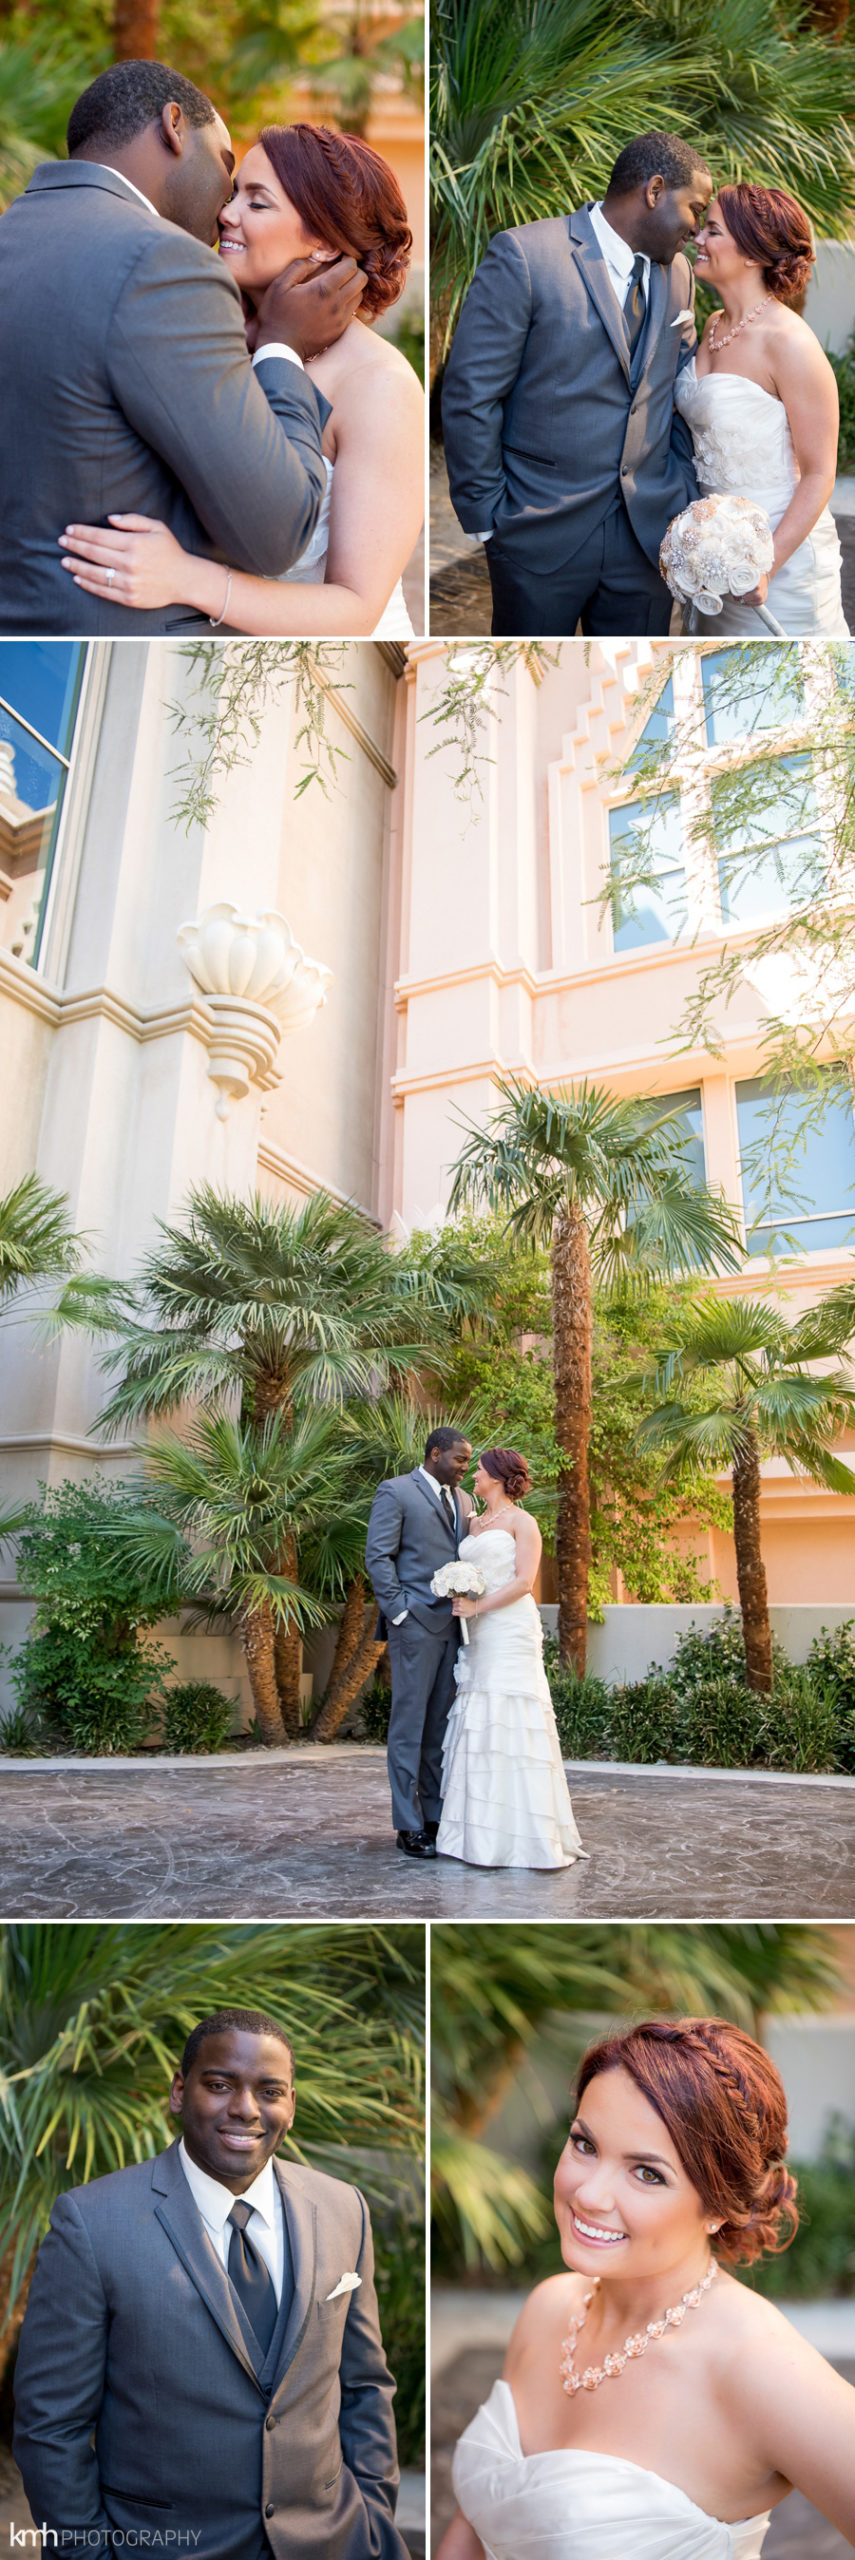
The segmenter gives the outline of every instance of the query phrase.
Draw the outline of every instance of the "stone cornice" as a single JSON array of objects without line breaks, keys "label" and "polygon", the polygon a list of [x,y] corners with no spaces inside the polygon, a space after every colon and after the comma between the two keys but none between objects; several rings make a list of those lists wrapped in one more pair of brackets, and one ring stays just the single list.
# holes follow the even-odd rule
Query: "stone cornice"
[{"label": "stone cornice", "polygon": [[[257,1151],[257,1161],[259,1169],[266,1171],[307,1197],[315,1196],[319,1187],[318,1175],[299,1161],[288,1155],[262,1134]],[[324,1181],[323,1188],[331,1197],[342,1205],[355,1207],[371,1226],[376,1228],[379,1223],[373,1213],[357,1202],[332,1182]]]}]

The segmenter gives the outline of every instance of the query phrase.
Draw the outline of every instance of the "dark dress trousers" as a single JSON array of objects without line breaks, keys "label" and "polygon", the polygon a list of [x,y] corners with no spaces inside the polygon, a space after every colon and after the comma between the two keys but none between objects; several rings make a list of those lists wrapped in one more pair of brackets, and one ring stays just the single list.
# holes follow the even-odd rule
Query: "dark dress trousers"
[{"label": "dark dress trousers", "polygon": [[[56,2203],[34,2272],[17,2362],[15,2451],[34,2518],[49,2528],[66,2557],[151,2548],[172,2560],[270,2560],[356,2560],[407,2560],[393,2517],[398,2479],[391,2405],[394,2387],[383,2353],[373,2279],[373,2252],[367,2207],[357,2189],[297,2163],[273,2163],[287,2224],[286,2279],[271,2341],[263,2349],[206,2233],[175,2144],[165,2154],[67,2193]],[[346,2273],[361,2277],[357,2289],[335,2291]]]},{"label": "dark dress trousers", "polygon": [[[454,1527],[418,1468],[404,1476],[385,1480],[374,1497],[367,1538],[366,1563],[388,1638],[392,1691],[387,1753],[394,1829],[419,1831],[424,1821],[439,1821],[441,1810],[442,1745],[455,1690],[455,1668],[461,1624],[453,1615],[451,1601],[436,1598],[429,1589],[434,1572],[455,1559],[471,1510],[468,1496],[452,1496]],[[403,1624],[394,1624],[406,1612]]]},{"label": "dark dress trousers", "polygon": [[180,604],[155,612],[129,611],[81,592],[62,565],[58,539],[69,522],[105,523],[111,513],[140,513],[164,521],[186,549],[271,578],[293,565],[312,535],[325,485],[320,433],[330,411],[299,364],[273,357],[254,371],[246,349],[240,298],[234,279],[214,252],[148,207],[117,174],[82,161],[42,166],[0,219],[0,375],[3,385],[3,432],[0,453],[0,635],[118,636],[200,629],[202,619]]},{"label": "dark dress trousers", "polygon": [[673,407],[676,373],[694,349],[694,281],[687,259],[679,253],[671,266],[651,265],[645,325],[631,354],[627,328],[586,206],[571,215],[535,222],[493,239],[466,297],[447,366],[443,396],[443,421],[451,496],[463,528],[476,534],[494,529],[486,548],[494,594],[494,631],[516,636],[571,636],[578,621],[594,634],[668,632],[672,604],[658,570],[658,551],[669,521],[698,496],[689,431]]}]

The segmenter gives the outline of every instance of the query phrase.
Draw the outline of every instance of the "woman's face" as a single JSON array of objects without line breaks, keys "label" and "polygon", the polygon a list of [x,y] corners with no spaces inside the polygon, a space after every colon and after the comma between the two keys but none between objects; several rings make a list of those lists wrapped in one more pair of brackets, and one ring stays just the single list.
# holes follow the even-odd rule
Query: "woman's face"
[{"label": "woman's face", "polygon": [[235,192],[219,218],[220,251],[242,289],[259,295],[296,258],[317,257],[322,264],[334,259],[336,252],[307,229],[297,209],[283,189],[261,144],[251,147],[235,176]]},{"label": "woman's face", "polygon": [[486,1500],[491,1490],[496,1489],[496,1479],[490,1476],[479,1457],[473,1480],[473,1492],[476,1499]]},{"label": "woman's face", "polygon": [[696,2264],[709,2237],[709,2216],[682,2165],[665,2124],[622,2067],[598,2074],[588,2085],[555,2174],[553,2198],[564,2263],[586,2276],[615,2274],[629,2281],[666,2274],[669,2269]]},{"label": "woman's face", "polygon": [[[727,228],[717,198],[713,196],[702,228],[698,232],[695,245],[694,262],[696,274],[717,290],[724,290],[741,276],[744,280],[751,262],[747,262]],[[758,278],[761,272],[758,266],[756,271]]]}]

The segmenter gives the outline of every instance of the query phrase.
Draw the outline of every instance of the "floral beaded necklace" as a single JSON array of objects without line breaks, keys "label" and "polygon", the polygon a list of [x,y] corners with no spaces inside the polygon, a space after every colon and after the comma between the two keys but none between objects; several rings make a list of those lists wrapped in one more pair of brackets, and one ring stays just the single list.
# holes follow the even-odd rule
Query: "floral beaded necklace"
[{"label": "floral beaded necklace", "polygon": [[696,2308],[712,2283],[718,2271],[717,2263],[713,2258],[706,2275],[698,2284],[685,2293],[678,2304],[669,2308],[659,2320],[648,2322],[645,2329],[628,2335],[622,2350],[607,2354],[601,2366],[588,2366],[580,2373],[573,2360],[577,2339],[584,2325],[590,2305],[599,2289],[601,2278],[595,2279],[578,2313],[571,2319],[566,2337],[562,2342],[562,2361],[559,2369],[564,2391],[572,2397],[581,2389],[592,2393],[604,2380],[619,2377],[628,2361],[637,2359],[645,2354],[650,2343],[682,2324],[688,2310]]}]

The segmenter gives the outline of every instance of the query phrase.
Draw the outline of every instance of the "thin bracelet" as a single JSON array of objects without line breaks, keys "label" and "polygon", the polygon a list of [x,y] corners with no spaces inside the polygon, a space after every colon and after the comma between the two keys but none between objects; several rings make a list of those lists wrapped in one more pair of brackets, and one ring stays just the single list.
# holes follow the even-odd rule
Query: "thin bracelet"
[{"label": "thin bracelet", "polygon": [[209,626],[216,629],[223,623],[229,606],[232,582],[232,572],[228,569],[227,574],[225,596],[223,606],[218,617],[209,617]]}]

